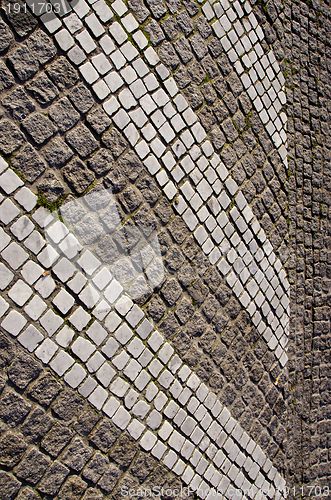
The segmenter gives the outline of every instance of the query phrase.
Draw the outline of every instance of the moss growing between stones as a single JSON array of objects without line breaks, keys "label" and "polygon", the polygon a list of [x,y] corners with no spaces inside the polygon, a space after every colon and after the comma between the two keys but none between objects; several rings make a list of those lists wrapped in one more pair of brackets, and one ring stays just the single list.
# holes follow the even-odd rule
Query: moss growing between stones
[{"label": "moss growing between stones", "polygon": [[257,0],[256,3],[256,5],[260,7],[266,16],[268,16],[268,11],[267,7],[268,1],[262,0]]},{"label": "moss growing between stones", "polygon": [[96,179],[83,191],[82,196],[83,196],[91,192],[97,185],[98,184],[98,180]]},{"label": "moss growing between stones", "polygon": [[[37,198],[37,205],[43,207],[47,209],[51,212],[59,211],[59,209],[64,202],[67,197],[67,195],[62,195],[58,197],[55,201],[51,201],[47,199],[47,198],[42,192],[38,191]],[[59,217],[60,219],[60,215],[58,213]]]},{"label": "moss growing between stones", "polygon": [[8,164],[10,167],[16,174],[25,184],[26,180],[26,179],[23,173],[18,169],[10,165],[10,162],[8,162]]},{"label": "moss growing between stones", "polygon": [[253,111],[250,111],[244,118],[245,124],[244,131],[246,131],[251,128],[252,124]]}]

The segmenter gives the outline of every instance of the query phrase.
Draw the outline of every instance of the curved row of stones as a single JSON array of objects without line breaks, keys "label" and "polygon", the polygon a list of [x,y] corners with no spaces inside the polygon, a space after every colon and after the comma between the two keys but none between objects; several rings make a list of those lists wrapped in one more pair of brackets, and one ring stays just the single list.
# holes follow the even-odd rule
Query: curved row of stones
[{"label": "curved row of stones", "polygon": [[296,388],[290,395],[288,402],[288,425],[289,447],[288,482],[303,488],[303,496],[307,496],[309,490],[325,489],[325,495],[330,495],[331,474],[328,435],[331,412],[329,387],[330,357],[327,353],[330,336],[330,297],[330,275],[327,270],[330,259],[330,180],[331,176],[330,141],[326,140],[326,132],[330,118],[330,79],[329,70],[331,53],[329,31],[331,11],[328,2],[302,2],[295,0],[286,5],[283,39],[284,55],[288,62],[287,95],[288,107],[289,167],[291,172],[288,198],[291,218],[290,233],[292,258],[288,270],[291,287],[291,348],[289,370],[289,383]]},{"label": "curved row of stones", "polygon": [[[235,182],[213,148],[195,114],[179,91],[178,87],[140,29],[139,25],[122,1],[111,2],[112,9],[102,0],[90,5],[82,1],[64,10],[62,17],[52,14],[41,15],[42,21],[72,62],[77,65],[83,77],[103,103],[103,107],[114,123],[124,134],[150,173],[156,180],[192,232],[203,251],[224,276],[238,298],[252,318],[253,323],[283,366],[287,363],[286,349],[289,323],[289,284],[280,260],[275,256],[271,244]],[[282,113],[283,124],[274,114],[284,100],[285,92],[276,93],[283,82],[279,67],[270,53],[265,70],[265,89],[260,92],[262,100],[251,95],[257,109],[264,114],[268,108],[267,121],[261,116],[279,149],[281,157],[285,160],[286,145],[285,120]],[[232,22],[238,20],[242,31],[240,19],[245,13],[237,0],[231,9],[225,9],[218,3],[204,5],[209,20],[212,16],[206,6],[213,7],[216,13],[213,18],[224,12]],[[257,75],[248,88],[253,89],[258,74],[262,71],[255,56],[261,52],[261,46],[257,42],[250,51],[251,71]],[[247,1],[242,3],[251,26],[256,26],[256,19]],[[229,31],[221,40],[228,40],[231,25],[222,23]],[[244,83],[246,74],[237,67]],[[270,106],[263,105],[269,99]],[[214,28],[220,24],[216,20]],[[93,55],[98,48],[98,55]]]},{"label": "curved row of stones", "polygon": [[[195,120],[191,123],[187,123],[187,118],[186,118],[190,113],[191,115],[191,111],[188,107],[184,107],[184,108],[180,110],[180,106],[183,106],[183,102],[178,99],[178,88],[174,96],[170,96],[170,100],[171,102],[173,97],[174,99],[174,109],[178,111],[179,114],[182,114],[184,120],[187,124],[191,126],[191,129],[193,129],[194,124],[197,120],[195,116],[193,115]],[[70,365],[67,370],[66,373],[67,381],[71,381],[72,385],[76,382],[72,382],[72,381],[76,376],[78,380],[79,378],[79,372],[81,375],[81,364],[82,360],[73,353],[74,354],[73,359],[75,359],[77,363],[78,366],[76,366]],[[214,159],[215,162],[216,160],[216,166],[218,167],[220,166],[220,171],[224,172],[221,169],[226,168],[222,165],[220,165],[220,162],[219,158],[215,155],[214,154],[210,144],[208,141],[203,141],[203,151],[207,160]],[[97,300],[97,295],[95,295],[95,288],[93,284],[90,283],[90,285],[86,293],[81,295],[80,299],[84,302],[83,297],[85,300],[85,304],[86,308],[91,307],[90,301],[93,296]],[[206,201],[204,198],[202,202],[198,202],[202,204],[196,206],[192,205],[191,207],[193,214],[194,215],[198,215],[198,212],[202,206],[205,202],[210,204],[212,206],[212,202],[209,196],[210,195],[206,195]],[[190,153],[192,150],[193,157],[193,159],[191,155],[191,161],[195,162],[198,158],[202,157],[202,162],[204,161],[204,157],[202,154],[200,155],[196,148],[192,148],[188,146],[185,152],[185,153],[189,151]],[[42,260],[44,257],[44,259],[43,263],[48,266],[50,261],[52,260],[52,254],[55,259],[55,254],[54,254],[52,249],[48,248],[48,249],[43,255]],[[172,178],[172,182],[174,182],[176,189],[177,187],[177,183],[180,190],[183,185],[184,185],[184,176],[182,182],[182,178],[179,178],[178,182],[174,178],[175,174],[171,173],[176,169],[171,169],[171,167],[169,167],[170,174],[170,178]],[[58,298],[58,299],[56,307],[58,307],[61,312],[61,310],[59,306],[64,303],[65,304],[67,299],[68,300],[70,304],[69,297],[66,295],[61,294],[63,295]],[[269,261],[268,263],[269,260],[271,264],[275,263],[276,259],[271,251],[268,250],[268,252],[266,256],[266,258],[268,258],[266,262],[267,266],[268,268],[269,266]],[[227,222],[225,225],[229,234],[225,233],[228,238],[230,238],[231,245],[237,240],[231,238],[233,234],[231,231],[231,226],[227,227]],[[161,80],[164,76],[164,81],[167,81],[171,78],[165,77],[165,71],[166,71],[164,67],[161,68],[161,65],[157,64],[156,66],[159,70],[159,72],[163,71],[161,78]],[[230,179],[227,176],[227,180],[229,185],[228,187],[226,183],[225,184],[228,190],[228,196],[232,197],[231,188],[232,187]],[[181,200],[186,200],[189,205],[191,205],[189,202],[191,198],[189,194],[188,193],[185,197],[185,192],[181,191],[183,195],[183,197],[179,199]],[[173,188],[173,184],[168,183],[168,178],[166,178],[166,182],[165,185],[163,181],[159,182],[159,186],[160,185],[167,187],[170,184],[169,190]],[[262,232],[259,232],[260,228],[260,227],[255,225],[254,227],[253,236],[255,232],[256,233],[259,233],[261,238],[265,236]],[[141,76],[144,80],[145,84],[145,78],[149,77],[149,82],[154,81],[151,77],[152,76],[150,73],[146,73],[141,75]],[[207,171],[207,167],[201,166],[200,171],[200,172],[195,172],[194,175],[196,176],[200,173],[200,175],[205,174],[203,173]],[[193,173],[193,169],[192,169],[192,173],[189,169],[190,177],[190,182],[185,186],[188,186],[187,189],[193,186],[192,182]],[[252,219],[251,221],[250,213],[248,213],[248,220],[246,220],[246,230],[252,223]],[[102,7],[105,11],[105,5],[102,4],[98,2],[98,3],[93,4],[95,5],[95,9],[97,9],[97,4],[99,11],[103,9],[100,8]],[[68,245],[66,245],[63,241],[59,241],[60,251],[64,248],[68,249]],[[199,184],[198,190],[202,189],[203,185],[200,185],[201,178],[195,181],[193,180],[194,185],[195,184]],[[124,69],[128,68],[129,66],[130,65],[126,65],[126,67],[118,70],[114,73],[120,75],[121,74],[122,76],[122,70],[124,73]],[[77,35],[77,38],[79,34],[83,32],[88,34],[89,29],[90,29],[88,25],[87,30],[83,30],[82,32],[80,27],[78,30]],[[42,338],[38,336],[35,331],[35,335],[37,335],[37,339],[35,339],[36,345],[35,344],[36,349],[37,349],[41,346],[37,347],[38,343],[37,341],[42,341]],[[243,208],[238,210],[239,213],[247,208],[245,212],[246,215],[249,209],[246,203]],[[151,94],[156,90],[160,87],[157,87],[153,88],[153,86],[150,88],[148,88],[148,92]],[[207,244],[204,250],[206,254],[211,254],[212,250],[211,249],[209,250]],[[248,233],[246,237],[248,239],[248,243],[252,245],[251,243],[252,239],[251,235]],[[131,118],[131,114],[133,111],[137,111],[137,107],[136,109],[132,109],[130,108],[127,113]],[[127,129],[127,125],[125,125],[124,128],[124,132],[127,136],[129,138],[128,134],[129,132]],[[52,229],[54,230],[50,232],[46,231],[47,235],[49,233],[49,239],[52,239],[51,234],[54,233],[55,229]],[[146,140],[146,143],[150,144],[152,143],[152,139],[147,139],[149,138],[144,136]],[[208,234],[214,232],[212,231],[216,228],[210,228],[207,226],[208,230]],[[106,309],[104,308],[106,304],[103,304],[100,312],[100,309],[99,312],[103,313]],[[161,174],[161,166],[158,166],[160,164],[156,164],[158,167],[159,171],[156,173],[160,173],[160,177],[162,178]],[[120,95],[122,90],[122,86],[120,86],[117,91],[118,95]],[[80,275],[80,279],[85,283],[86,277]],[[121,3],[114,3],[117,5],[117,9],[121,9]],[[66,237],[64,228],[61,226],[56,226],[58,227],[62,227],[62,234]],[[270,349],[274,350],[276,346],[274,348],[273,343],[269,344]],[[152,158],[153,162],[155,161],[155,156],[157,156],[153,150],[152,148],[151,150],[154,154],[154,158]],[[280,264],[277,264],[278,270],[276,267],[276,272],[280,270],[281,269]],[[63,33],[62,29],[56,31],[56,34]],[[47,283],[52,283],[51,278],[50,280],[47,276]],[[67,345],[63,345],[59,344],[60,346],[65,348],[66,351],[67,349]],[[161,87],[166,90],[166,94],[168,89],[166,89],[163,85],[163,83],[161,83]],[[213,181],[211,176],[211,178],[210,182],[213,186],[215,180]],[[218,242],[214,239],[215,235],[213,236],[212,237],[212,241],[217,243]],[[125,11],[123,16],[123,20],[126,16],[127,18],[126,10]],[[235,276],[239,275],[239,271],[238,273],[236,268],[235,271]],[[232,474],[234,475],[236,471],[236,469],[232,469]],[[228,265],[233,265],[233,262],[229,261],[228,260]],[[88,11],[86,17],[89,17],[91,11]],[[130,85],[128,81],[124,79],[128,87]],[[285,293],[283,291],[279,290],[278,289],[278,294],[283,293]],[[179,465],[178,464],[177,473],[181,470]],[[123,311],[121,314],[121,312],[117,310],[117,316],[119,312],[119,315],[123,314]],[[286,357],[284,356],[282,360],[284,362],[286,362]],[[19,224],[18,227],[14,230],[19,231],[20,231],[19,226],[20,228]],[[274,301],[273,306],[275,307],[278,303]],[[211,468],[208,474],[210,475],[213,472]],[[163,108],[161,104],[162,109],[166,107],[169,102],[169,100]],[[81,293],[80,289],[78,288],[76,293]],[[108,374],[111,373],[108,368],[109,364],[107,365],[106,365],[108,370]],[[159,80],[158,73],[155,73],[154,77],[155,75]],[[173,199],[171,194],[169,194],[168,198]],[[119,101],[121,104],[119,106],[123,105],[122,104],[120,97],[119,96]],[[147,158],[151,159],[152,155],[148,155]],[[212,227],[213,222],[210,218],[210,223]],[[147,66],[147,69],[149,65],[147,60],[144,61],[147,62],[146,68]],[[79,279],[76,287],[80,287],[79,283]],[[124,100],[124,96],[128,94],[124,94],[122,97],[123,102]],[[100,11],[99,14],[99,18],[101,21],[101,16]],[[93,36],[94,40],[97,38],[93,33]],[[202,240],[202,244],[206,242],[207,240]],[[278,354],[281,354],[280,349],[278,349]],[[150,115],[154,116],[154,110]],[[252,265],[251,269],[253,273],[253,271],[254,267]],[[149,54],[153,54],[154,53],[150,50]],[[283,303],[286,304],[286,298],[285,298]],[[115,114],[118,114],[117,113],[120,108],[118,108]],[[22,337],[22,344],[24,341],[24,337]],[[240,483],[241,478],[236,481]],[[240,266],[240,262],[237,262],[237,265]],[[274,284],[275,288],[277,288],[275,281]],[[69,16],[65,17],[64,18],[65,21]],[[91,60],[93,64],[93,54]],[[199,132],[201,132],[201,128],[198,128]],[[162,159],[162,164],[166,166]],[[74,240],[73,239],[70,243],[70,245],[71,245]],[[90,266],[90,263],[86,264],[84,265]],[[99,370],[99,367],[97,367],[97,374]],[[136,67],[132,66],[134,67],[129,68],[129,69],[133,69]],[[101,381],[98,379],[98,375],[96,375],[97,380]],[[131,126],[131,131],[136,132],[134,131]],[[185,212],[183,213],[186,213],[187,209],[185,207]],[[203,469],[203,465],[201,465],[201,470]],[[262,479],[259,479],[259,485]],[[145,165],[148,166],[148,164],[146,161]],[[100,290],[97,292],[101,294],[101,291]],[[264,313],[267,309],[265,308],[263,312]],[[84,3],[80,3],[81,7]],[[163,124],[160,124],[160,128],[161,128]],[[198,144],[198,142],[199,138],[196,138]],[[180,157],[180,161],[184,158]],[[162,175],[164,175],[164,171],[163,169]],[[216,194],[220,194],[219,190]],[[232,284],[232,280],[228,282]],[[102,294],[104,298],[104,294],[102,290]],[[44,18],[45,22],[48,19]],[[211,261],[212,263],[216,263],[212,260]],[[13,297],[15,292],[12,292]],[[82,18],[83,20],[84,15],[83,13]],[[154,85],[151,83],[149,83],[149,85]],[[117,19],[119,14],[116,15]],[[171,108],[170,107],[169,105],[167,109]],[[208,245],[210,245],[209,241],[208,240]],[[272,328],[275,326],[273,323]],[[95,352],[91,355],[94,356]],[[184,106],[186,106],[186,103],[184,103]],[[197,126],[196,128],[193,130],[197,130]],[[38,238],[40,237],[36,236],[34,237]],[[247,258],[249,262],[249,257],[247,257]],[[272,279],[274,275],[272,275],[271,278]],[[94,309],[94,312],[96,312],[96,309]],[[37,328],[40,328],[39,324]],[[73,339],[74,338],[69,339],[72,341]],[[86,347],[89,344],[85,344]],[[132,359],[132,355],[130,359],[131,361]],[[70,376],[67,374],[70,372]],[[216,480],[216,476],[214,480],[215,482]],[[257,241],[260,242],[259,238]],[[84,271],[84,267],[83,269],[79,268]],[[58,271],[61,272],[60,268]],[[121,48],[122,46],[124,44],[121,44]],[[97,95],[97,91],[95,89],[96,93]],[[124,127],[119,127],[120,129]],[[181,130],[181,128],[180,130],[179,128],[179,133]],[[70,289],[69,291],[69,296],[70,294]],[[70,343],[73,344],[74,341]],[[179,424],[179,428],[180,426],[182,424]],[[127,8],[124,5],[125,9]],[[153,118],[152,119],[152,120],[154,124]],[[254,256],[254,250],[252,253],[253,253]],[[72,257],[69,258],[72,260]],[[268,339],[265,340],[270,340],[270,338]],[[223,468],[226,469],[226,466]],[[224,487],[224,484],[221,486]],[[229,12],[230,18],[231,16]],[[60,38],[59,36],[58,34],[58,38]],[[131,76],[132,78],[132,74],[131,72]],[[152,98],[152,102],[153,104],[153,100]],[[154,120],[156,120],[155,116]],[[43,212],[39,212],[39,214],[41,213]],[[221,212],[219,212],[220,216]],[[94,288],[90,288],[93,286]],[[101,316],[99,319],[101,320]],[[55,358],[56,354],[54,354]],[[58,365],[58,369],[60,369],[59,367]],[[182,417],[178,417],[179,419]],[[227,453],[226,451],[226,455],[227,457]],[[238,465],[240,461],[241,460],[239,460]],[[155,173],[154,171],[153,176]],[[74,289],[71,290],[75,291]],[[53,318],[52,314],[51,317]],[[147,133],[147,131],[144,132]],[[230,212],[230,210],[227,211]],[[31,219],[30,222],[32,222]],[[86,268],[89,269],[89,267]],[[46,282],[46,280],[43,281]],[[75,286],[74,283],[73,286]],[[18,293],[20,293],[19,290]],[[74,330],[76,330],[75,327]],[[27,342],[26,339],[25,342]],[[127,377],[126,380],[128,380]],[[248,465],[245,466],[248,467]],[[116,8],[115,11],[116,13]],[[60,44],[59,40],[58,41]],[[118,52],[117,55],[119,54]],[[100,79],[99,82],[101,81]],[[146,86],[147,88],[147,83]],[[108,100],[108,95],[107,98]],[[106,107],[106,102],[105,105]],[[124,107],[124,102],[123,104]],[[178,102],[178,107],[177,105]],[[161,119],[162,121],[162,116]],[[203,130],[202,133],[203,135]],[[162,141],[162,136],[161,139]],[[164,142],[164,137],[163,140]],[[230,208],[230,203],[229,206]],[[45,212],[44,215],[45,217]],[[188,219],[188,214],[187,217]],[[62,249],[61,247],[62,244]],[[79,244],[78,247],[79,249]],[[226,249],[225,252],[226,254]],[[245,256],[245,251],[244,254]],[[53,272],[53,267],[52,270]],[[239,293],[240,295],[240,290]],[[123,296],[122,294],[121,297]],[[60,341],[60,336],[59,339]],[[129,355],[131,354],[130,352]],[[70,371],[73,370],[72,372]],[[247,483],[242,483],[245,484]]]},{"label": "curved row of stones", "polygon": [[[33,353],[96,407],[104,412],[122,430],[127,429],[131,436],[174,472],[202,498],[214,498],[218,492],[230,499],[232,488],[241,489],[254,499],[262,489],[271,498],[281,498],[286,483],[262,451],[201,380],[184,364],[171,346],[146,318],[143,311],[124,293],[121,285],[89,250],[83,250],[78,241],[65,225],[44,208],[36,208],[37,198],[3,160],[1,166],[0,186],[6,195],[12,195],[14,201],[7,198],[0,205],[1,220],[6,230],[1,230],[1,257],[7,264],[0,264],[1,288],[7,290],[8,298],[17,306],[23,308],[22,314],[1,298],[1,327],[17,339],[28,351]],[[49,268],[63,284],[53,298],[51,309],[44,301],[56,290],[56,283],[48,272]],[[21,276],[12,287],[15,272]],[[76,306],[75,293],[83,304]],[[30,259],[26,249],[35,257]],[[46,239],[41,235],[44,230]]]}]

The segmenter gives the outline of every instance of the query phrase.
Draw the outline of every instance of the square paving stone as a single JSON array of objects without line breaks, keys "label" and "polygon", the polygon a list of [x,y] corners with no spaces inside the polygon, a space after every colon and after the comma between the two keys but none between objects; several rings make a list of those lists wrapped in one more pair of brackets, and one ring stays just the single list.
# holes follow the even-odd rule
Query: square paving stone
[{"label": "square paving stone", "polygon": [[79,69],[83,77],[86,81],[89,84],[93,83],[98,80],[99,76],[96,70],[93,65],[89,62],[87,62],[83,65],[81,65]]},{"label": "square paving stone", "polygon": [[46,338],[35,351],[35,355],[45,363],[48,363],[50,360],[54,355],[58,348],[58,346],[51,340],[52,339]]},{"label": "square paving stone", "polygon": [[76,38],[81,46],[85,53],[88,54],[94,51],[97,47],[94,40],[91,36],[86,29],[83,29],[77,36],[76,34]]},{"label": "square paving stone", "polygon": [[43,159],[31,145],[27,144],[17,152],[13,158],[12,162],[12,166],[24,175],[24,177],[27,181],[32,182],[38,178],[46,169],[46,165]]},{"label": "square paving stone", "polygon": [[57,88],[51,80],[47,76],[45,73],[38,73],[38,75],[32,80],[26,84],[26,88],[35,100],[41,104],[44,105],[51,103],[55,99],[59,92]]},{"label": "square paving stone", "polygon": [[61,346],[67,348],[70,344],[75,334],[75,332],[70,328],[66,325],[64,325],[64,327],[57,333],[56,338],[56,342]]},{"label": "square paving stone", "polygon": [[99,351],[96,351],[89,359],[86,364],[87,367],[90,372],[95,372],[105,363],[106,359]]},{"label": "square paving stone", "polygon": [[30,51],[28,47],[25,45],[19,47],[10,55],[8,59],[14,71],[17,76],[21,81],[25,81],[32,77],[39,69],[39,64],[34,54]]},{"label": "square paving stone", "polygon": [[78,80],[78,76],[77,72],[67,60],[64,56],[59,57],[53,62],[48,66],[46,71],[48,75],[51,79],[58,87],[61,90],[72,87],[76,82]]},{"label": "square paving stone", "polygon": [[33,352],[38,346],[44,338],[44,337],[33,325],[29,325],[28,328],[21,333],[18,338],[19,342],[30,352]]},{"label": "square paving stone", "polygon": [[106,404],[104,405],[103,410],[109,417],[112,417],[120,406],[120,404],[117,399],[112,396],[108,399],[108,400]]},{"label": "square paving stone", "polygon": [[106,362],[102,364],[102,366],[97,370],[96,375],[97,379],[101,382],[104,387],[108,387],[111,381],[114,377],[116,373],[114,369],[111,367],[109,363]]},{"label": "square paving stone", "polygon": [[118,341],[124,346],[133,335],[133,333],[131,329],[126,324],[122,324],[116,331],[115,336]]},{"label": "square paving stone", "polygon": [[51,267],[56,261],[59,257],[59,255],[56,251],[51,245],[47,245],[38,255],[37,257],[40,263],[47,269]]},{"label": "square paving stone", "polygon": [[72,157],[74,153],[63,140],[62,138],[57,137],[50,141],[45,146],[41,151],[46,161],[51,167],[59,169],[69,161]]},{"label": "square paving stone", "polygon": [[54,272],[63,283],[73,276],[76,270],[76,268],[69,260],[64,257],[52,268]]},{"label": "square paving stone", "polygon": [[62,375],[74,364],[74,359],[66,352],[62,350],[60,350],[52,360],[50,364],[52,368],[57,374],[61,376]]},{"label": "square paving stone", "polygon": [[131,419],[131,417],[129,413],[123,406],[120,406],[119,408],[112,418],[112,420],[116,426],[117,425],[122,430],[126,429]]},{"label": "square paving stone", "polygon": [[86,376],[86,371],[79,364],[75,363],[72,368],[68,371],[64,377],[64,379],[72,388],[76,388],[83,381]]},{"label": "square paving stone", "polygon": [[71,309],[75,302],[74,298],[67,292],[63,289],[54,297],[54,298],[52,302],[58,309],[61,313],[66,314]]},{"label": "square paving stone", "polygon": [[17,336],[23,328],[27,321],[22,314],[21,314],[17,311],[13,310],[9,312],[9,313],[4,319],[1,323],[1,326],[13,336]]},{"label": "square paving stone", "polygon": [[88,309],[90,309],[94,307],[100,298],[99,292],[90,284],[89,284],[80,292],[79,296],[80,300],[85,304]]},{"label": "square paving stone", "polygon": [[91,394],[88,399],[96,408],[100,410],[105,402],[108,396],[108,392],[103,388],[101,386],[97,386]]},{"label": "square paving stone", "polygon": [[24,143],[24,138],[21,132],[12,121],[8,120],[0,120],[0,151],[7,155],[18,149],[18,147]]},{"label": "square paving stone", "polygon": [[74,327],[79,331],[82,331],[85,326],[87,325],[91,318],[91,317],[83,308],[79,306],[75,311],[75,312],[71,314],[69,320]]},{"label": "square paving stone", "polygon": [[2,317],[8,309],[9,308],[9,304],[0,296],[0,317]]},{"label": "square paving stone", "polygon": [[38,319],[41,315],[47,308],[47,304],[37,295],[35,295],[29,303],[25,306],[24,310],[29,316],[34,321]]},{"label": "square paving stone", "polygon": [[14,219],[20,212],[16,205],[8,198],[0,205],[0,219],[2,223],[6,225]]},{"label": "square paving stone", "polygon": [[7,287],[13,279],[14,278],[14,274],[2,263],[0,263],[0,289],[3,290],[7,288]]},{"label": "square paving stone", "polygon": [[2,99],[2,103],[5,108],[9,111],[14,119],[20,121],[27,117],[27,116],[36,109],[33,103],[26,93],[22,88],[17,88],[12,92],[8,94]]},{"label": "square paving stone", "polygon": [[48,310],[40,319],[39,321],[40,323],[50,336],[52,336],[59,328],[63,323],[63,319],[58,315],[53,312],[52,310]]},{"label": "square paving stone", "polygon": [[44,115],[40,113],[35,113],[25,119],[22,123],[23,127],[38,145],[42,144],[53,135],[56,131],[56,129],[52,122]]},{"label": "square paving stone", "polygon": [[55,38],[61,48],[66,52],[75,44],[74,39],[70,33],[69,32],[69,31],[64,28],[55,34]]},{"label": "square paving stone", "polygon": [[74,105],[81,113],[85,113],[90,110],[90,109],[95,103],[91,93],[83,83],[79,83],[70,91],[69,98]]},{"label": "square paving stone", "polygon": [[15,194],[14,199],[28,212],[30,211],[36,206],[37,202],[37,196],[28,189],[29,188],[23,187]]},{"label": "square paving stone", "polygon": [[51,276],[46,274],[46,275],[42,276],[34,286],[35,288],[43,298],[45,298],[49,297],[54,290],[56,286],[55,282]]},{"label": "square paving stone", "polygon": [[25,304],[32,294],[32,291],[30,287],[22,280],[18,280],[15,284],[10,290],[8,294],[8,295],[17,305],[22,306]]},{"label": "square paving stone", "polygon": [[20,241],[24,239],[32,232],[34,228],[34,224],[31,222],[29,218],[24,215],[24,216],[20,217],[11,227],[10,229],[11,231],[14,235]]},{"label": "square paving stone", "polygon": [[86,332],[87,335],[92,339],[95,344],[99,345],[105,340],[108,335],[107,331],[96,321],[93,322],[93,323]]},{"label": "square paving stone", "polygon": [[16,270],[17,269],[28,259],[28,255],[16,242],[12,242],[11,244],[6,247],[3,251],[1,255],[8,263],[12,269]]},{"label": "square paving stone", "polygon": [[87,281],[86,277],[81,273],[79,272],[78,271],[75,275],[67,284],[71,290],[75,292],[75,293],[79,293]]},{"label": "square paving stone", "polygon": [[102,348],[102,352],[110,359],[112,359],[114,355],[118,350],[120,345],[114,338],[110,337]]},{"label": "square paving stone", "polygon": [[82,193],[90,186],[93,181],[95,177],[94,173],[82,162],[76,159],[67,164],[63,169],[63,176],[78,194]]}]

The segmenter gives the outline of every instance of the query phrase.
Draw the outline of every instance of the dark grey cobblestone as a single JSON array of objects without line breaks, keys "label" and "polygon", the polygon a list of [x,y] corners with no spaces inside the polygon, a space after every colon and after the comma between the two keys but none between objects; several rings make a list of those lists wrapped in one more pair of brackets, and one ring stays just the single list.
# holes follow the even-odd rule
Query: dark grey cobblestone
[{"label": "dark grey cobblestone", "polygon": [[26,132],[31,136],[35,143],[39,145],[44,143],[54,135],[55,131],[55,127],[49,119],[44,115],[40,113],[32,114],[25,119],[22,124]]},{"label": "dark grey cobblestone", "polygon": [[27,83],[26,87],[29,92],[32,96],[39,104],[43,105],[47,105],[55,99],[59,93],[58,89],[48,77],[44,72],[40,72],[36,77]]},{"label": "dark grey cobblestone", "polygon": [[36,27],[38,23],[34,16],[30,12],[26,12],[24,8],[24,2],[21,0],[16,1],[14,0],[7,0],[5,5],[11,5],[12,8],[16,2],[21,8],[17,9],[10,8],[6,10],[8,19],[10,24],[13,28],[16,33],[21,37],[23,37],[27,35]]},{"label": "dark grey cobblestone", "polygon": [[25,81],[35,75],[38,70],[39,66],[38,62],[35,58],[33,53],[29,49],[26,45],[18,48],[9,56],[8,60],[14,71],[15,76],[20,80]]}]

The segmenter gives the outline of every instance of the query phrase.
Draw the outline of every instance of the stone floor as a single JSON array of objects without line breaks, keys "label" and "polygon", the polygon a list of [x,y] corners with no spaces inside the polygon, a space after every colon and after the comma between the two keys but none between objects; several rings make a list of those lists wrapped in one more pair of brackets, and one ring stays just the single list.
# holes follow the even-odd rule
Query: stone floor
[{"label": "stone floor", "polygon": [[330,478],[328,432],[330,402],[328,376],[328,228],[329,145],[327,141],[329,84],[327,31],[329,15],[325,2],[234,1],[136,0],[52,2],[38,7],[35,1],[6,1],[0,9],[0,290],[1,367],[0,420],[0,483],[3,498],[116,499],[162,487],[161,498],[266,498],[327,497]]}]

